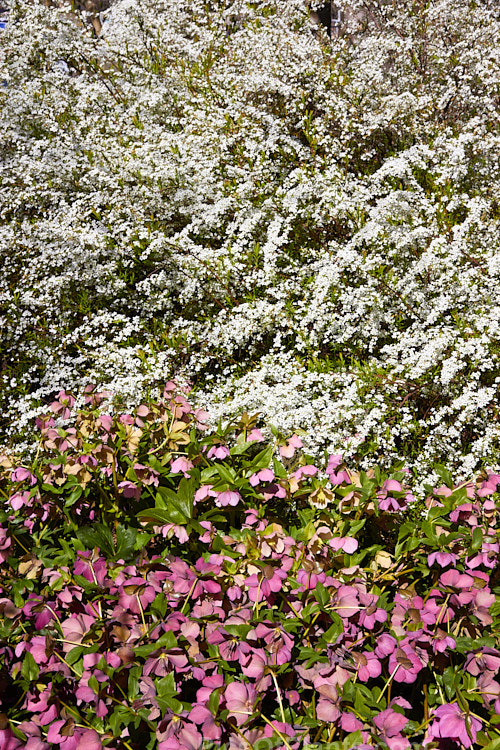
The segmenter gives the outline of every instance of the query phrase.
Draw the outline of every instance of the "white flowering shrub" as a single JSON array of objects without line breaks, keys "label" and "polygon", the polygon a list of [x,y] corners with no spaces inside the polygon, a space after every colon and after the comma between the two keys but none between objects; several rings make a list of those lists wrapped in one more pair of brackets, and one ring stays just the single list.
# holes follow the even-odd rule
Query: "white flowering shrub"
[{"label": "white flowering shrub", "polygon": [[285,433],[304,428],[304,443],[312,454],[340,450],[369,463],[402,460],[421,472],[442,459],[460,475],[498,460],[499,433],[500,230],[500,4],[491,0],[345,1],[346,27],[333,41],[313,25],[305,0],[119,0],[107,12],[100,36],[67,10],[14,1],[0,45],[0,125],[0,293],[2,424],[4,442],[29,444],[29,419],[62,388],[78,394],[89,381],[133,402],[172,376],[194,383],[194,398],[219,419],[240,410],[259,411]]}]

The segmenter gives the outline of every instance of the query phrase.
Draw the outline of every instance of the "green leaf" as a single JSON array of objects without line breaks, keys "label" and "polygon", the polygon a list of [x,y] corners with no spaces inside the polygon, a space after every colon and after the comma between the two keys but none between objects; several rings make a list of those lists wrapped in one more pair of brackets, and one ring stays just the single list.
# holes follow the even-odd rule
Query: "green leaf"
[{"label": "green leaf", "polygon": [[337,613],[331,611],[330,615],[332,620],[332,625],[328,629],[322,636],[322,640],[326,641],[326,643],[335,643],[340,635],[344,632],[344,627],[342,619]]},{"label": "green leaf", "polygon": [[270,446],[258,453],[251,463],[247,469],[248,475],[255,473],[261,469],[268,468],[271,462],[274,452],[274,446],[270,444]]},{"label": "green leaf", "polygon": [[76,533],[77,538],[85,545],[86,549],[91,550],[95,547],[98,547],[106,556],[114,556],[114,548],[113,537],[110,529],[102,523],[97,523],[92,527],[84,527],[77,530]]},{"label": "green leaf", "polygon": [[450,700],[454,697],[456,693],[455,678],[455,671],[453,667],[447,667],[444,671],[442,677],[443,685],[444,685],[448,700]]},{"label": "green leaf", "polygon": [[213,716],[217,716],[220,700],[220,691],[216,689],[211,692],[208,703],[208,707]]},{"label": "green leaf", "polygon": [[137,518],[144,522],[151,523],[157,525],[166,525],[171,523],[182,526],[186,525],[187,521],[186,517],[178,510],[174,508],[169,509],[149,508],[138,513]]},{"label": "green leaf", "polygon": [[437,464],[432,468],[436,472],[443,482],[449,489],[453,489],[453,479],[451,474],[443,465]]},{"label": "green leaf", "polygon": [[482,547],[483,541],[483,532],[481,528],[475,527],[472,534],[471,550],[478,550]]},{"label": "green leaf", "polygon": [[88,649],[82,646],[76,646],[69,651],[65,658],[68,664],[72,665],[77,662],[84,652],[88,654]]},{"label": "green leaf", "polygon": [[126,527],[120,524],[116,527],[116,537],[115,556],[117,559],[121,558],[126,560],[131,556],[135,549],[135,544],[137,536],[137,530],[132,527]]},{"label": "green leaf", "polygon": [[331,597],[330,593],[326,587],[322,583],[318,582],[315,588],[314,594],[317,601],[321,608],[323,609],[331,602]]},{"label": "green leaf", "polygon": [[39,668],[34,658],[30,652],[25,652],[21,669],[21,674],[26,680],[30,682],[36,680],[39,674]]},{"label": "green leaf", "polygon": [[222,464],[217,464],[216,468],[219,475],[222,481],[226,482],[228,485],[232,485],[236,482],[237,478],[235,470]]},{"label": "green leaf", "polygon": [[83,493],[83,486],[77,485],[72,491],[69,495],[65,502],[65,507],[70,507],[80,498]]},{"label": "green leaf", "polygon": [[183,478],[179,484],[177,492],[167,487],[159,487],[157,491],[156,500],[156,507],[160,509],[168,511],[173,520],[166,521],[178,524],[186,524],[188,520],[192,518],[194,501],[194,481]]},{"label": "green leaf", "polygon": [[172,631],[168,631],[160,637],[157,641],[140,646],[134,648],[134,653],[138,656],[146,657],[155,650],[160,649],[168,650],[177,647],[177,640]]}]

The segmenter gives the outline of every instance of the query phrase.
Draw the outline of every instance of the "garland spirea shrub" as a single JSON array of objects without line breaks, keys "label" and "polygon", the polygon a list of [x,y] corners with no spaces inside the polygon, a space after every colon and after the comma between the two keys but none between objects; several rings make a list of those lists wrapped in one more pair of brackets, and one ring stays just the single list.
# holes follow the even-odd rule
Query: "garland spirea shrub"
[{"label": "garland spirea shrub", "polygon": [[499,461],[500,209],[500,2],[493,0],[343,0],[346,21],[341,35],[332,41],[313,22],[306,0],[117,0],[104,16],[100,36],[62,0],[57,4],[9,0],[10,16],[0,39],[0,119],[0,431],[3,444],[32,445],[31,418],[63,388],[79,394],[88,381],[122,394],[131,408],[172,378],[194,383],[196,404],[227,420],[239,409],[261,412],[287,435],[304,428],[303,443],[312,456],[341,453],[363,468],[388,467],[400,460],[433,483],[432,463],[445,463],[459,480]]},{"label": "garland spirea shrub", "polygon": [[266,442],[257,417],[248,415],[208,435],[205,412],[192,408],[185,394],[170,381],[160,401],[146,401],[127,413],[106,413],[107,394],[87,388],[84,407],[76,409],[74,396],[62,390],[46,415],[38,419],[39,448],[30,465],[2,456],[0,531],[0,747],[4,750],[101,750],[197,750],[213,748],[271,750],[440,748],[446,750],[500,747],[499,550],[500,475],[484,475],[457,485],[444,467],[436,467],[444,483],[419,498],[412,493],[412,477],[406,470],[358,472],[338,455],[313,463],[296,434],[286,437],[273,428],[273,438]]}]

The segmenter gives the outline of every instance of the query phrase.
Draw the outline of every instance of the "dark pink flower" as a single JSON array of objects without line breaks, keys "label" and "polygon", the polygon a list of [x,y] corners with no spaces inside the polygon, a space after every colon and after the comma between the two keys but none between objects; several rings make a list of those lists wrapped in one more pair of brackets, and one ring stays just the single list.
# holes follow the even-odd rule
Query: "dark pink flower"
[{"label": "dark pink flower", "polygon": [[254,487],[260,484],[269,482],[273,482],[275,478],[274,472],[270,469],[264,469],[255,473],[250,476],[249,481],[250,485]]},{"label": "dark pink flower", "polygon": [[263,442],[265,438],[264,437],[260,429],[254,428],[249,433],[247,437],[247,442],[253,442],[251,441],[259,442]]},{"label": "dark pink flower", "polygon": [[486,647],[469,654],[467,657],[465,664],[465,668],[471,675],[478,676],[486,671],[493,673],[497,673],[500,668],[500,653],[495,649]]},{"label": "dark pink flower", "polygon": [[189,720],[200,727],[201,734],[205,740],[220,740],[222,732],[220,727],[216,724],[213,716],[210,710],[204,705],[195,704],[189,714]]},{"label": "dark pink flower", "polygon": [[429,554],[427,558],[427,563],[430,567],[436,562],[441,567],[446,567],[449,565],[454,565],[457,558],[456,554],[452,553],[448,553],[441,551],[436,551]]},{"label": "dark pink flower", "polygon": [[80,645],[84,637],[88,632],[95,621],[95,617],[84,614],[78,614],[70,617],[61,622],[61,628],[64,635],[63,649],[67,654],[75,645]]},{"label": "dark pink flower", "polygon": [[19,467],[13,471],[10,476],[11,481],[16,482],[20,482],[29,481],[30,486],[34,486],[37,482],[36,477],[27,469],[23,467]]},{"label": "dark pink flower", "polygon": [[279,624],[274,624],[267,622],[261,622],[252,630],[248,633],[248,638],[263,640],[267,651],[271,654],[271,663],[281,665],[291,660],[291,654],[294,644],[294,638]]},{"label": "dark pink flower", "polygon": [[473,747],[477,736],[477,732],[482,728],[482,721],[461,710],[457,703],[440,705],[433,713],[434,720],[428,731],[428,739],[443,738],[447,738],[452,739],[458,742],[465,748]]},{"label": "dark pink flower", "polygon": [[448,649],[453,650],[456,648],[456,640],[445,631],[439,628],[438,627],[435,631],[434,639],[432,644],[434,652],[443,653]]},{"label": "dark pink flower", "polygon": [[363,652],[351,651],[350,653],[354,659],[357,670],[358,679],[364,682],[373,677],[378,677],[381,673],[381,664],[376,655],[372,652]]},{"label": "dark pink flower", "polygon": [[207,636],[207,642],[218,646],[221,657],[227,661],[243,661],[251,651],[250,645],[239,637],[229,634],[222,626]]},{"label": "dark pink flower", "polygon": [[[6,727],[8,728],[0,731],[0,747],[4,750],[16,750],[26,747],[21,741],[17,739],[10,728],[11,727]],[[46,744],[45,747],[49,747]]]},{"label": "dark pink flower", "polygon": [[125,480],[119,483],[118,482],[118,487],[121,491],[124,497],[128,498],[132,498],[139,501],[141,494],[141,487],[128,480]]},{"label": "dark pink flower", "polygon": [[373,722],[381,733],[377,736],[386,743],[391,750],[403,750],[403,748],[410,747],[409,742],[399,734],[409,721],[406,717],[389,707],[374,717]]},{"label": "dark pink flower", "polygon": [[8,536],[7,532],[4,528],[0,527],[0,563],[4,562],[8,559],[12,542],[11,538]]},{"label": "dark pink flower", "polygon": [[158,725],[156,735],[159,742],[157,750],[199,750],[202,745],[202,736],[198,731],[195,724],[185,718],[185,717],[168,712]]},{"label": "dark pink flower", "polygon": [[160,649],[151,653],[143,668],[143,675],[146,676],[153,674],[159,677],[163,677],[173,671],[178,673],[186,671],[186,668],[189,663],[187,656],[180,648],[174,648],[167,651]]},{"label": "dark pink flower", "polygon": [[341,618],[349,618],[354,616],[361,608],[358,596],[358,591],[354,586],[341,585],[336,592],[335,604],[334,608]]},{"label": "dark pink flower", "polygon": [[257,603],[265,599],[269,599],[273,594],[281,590],[283,580],[287,578],[287,573],[280,568],[276,568],[271,565],[265,565],[260,573],[251,575],[244,581],[248,589],[248,595],[250,600]]},{"label": "dark pink flower", "polygon": [[81,575],[89,581],[101,585],[103,584],[107,574],[106,562],[104,558],[96,555],[92,552],[86,551],[79,551],[77,554],[77,558],[74,564],[74,573],[77,575]]},{"label": "dark pink flower", "polygon": [[293,473],[294,478],[298,481],[302,480],[305,477],[311,477],[316,475],[318,471],[317,467],[313,465],[306,465],[302,466]]},{"label": "dark pink flower", "polygon": [[377,623],[382,623],[386,621],[388,616],[386,610],[377,607],[378,596],[377,595],[360,592],[359,597],[360,602],[364,609],[360,610],[359,621],[359,625],[367,630],[371,630],[375,627]]},{"label": "dark pink flower", "polygon": [[336,686],[327,681],[321,681],[317,680],[314,684],[316,689],[320,696],[316,706],[316,715],[321,721],[332,722],[337,721],[341,714],[339,696]]},{"label": "dark pink flower", "polygon": [[226,687],[224,695],[225,695],[226,706],[230,715],[234,717],[238,726],[244,724],[253,713],[257,699],[257,694],[255,689],[252,685],[235,681],[231,683]]},{"label": "dark pink flower", "polygon": [[155,588],[143,578],[135,576],[127,580],[119,586],[118,593],[118,600],[120,605],[126,610],[139,615],[142,610],[146,609],[149,604],[155,599],[156,595]]},{"label": "dark pink flower", "polygon": [[353,554],[358,548],[358,542],[355,538],[349,537],[340,537],[329,540],[328,544],[333,550],[337,551],[341,550],[348,554]]},{"label": "dark pink flower", "polygon": [[389,657],[389,670],[394,676],[394,681],[399,682],[412,683],[416,681],[418,673],[420,672],[424,665],[415,652],[410,646],[402,647],[402,643]]},{"label": "dark pink flower", "polygon": [[[194,497],[194,504],[196,504],[208,498],[208,497],[212,497],[217,498],[218,493],[212,490],[213,485],[209,484],[210,485],[203,485],[196,490]],[[207,523],[206,521],[201,523]]]}]

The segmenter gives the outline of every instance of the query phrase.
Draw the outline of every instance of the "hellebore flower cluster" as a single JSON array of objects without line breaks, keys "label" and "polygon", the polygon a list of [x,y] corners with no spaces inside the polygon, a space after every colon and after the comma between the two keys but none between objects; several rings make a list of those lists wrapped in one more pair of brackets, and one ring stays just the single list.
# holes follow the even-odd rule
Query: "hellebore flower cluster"
[{"label": "hellebore flower cluster", "polygon": [[[2,636],[0,647],[0,748],[135,749],[152,746],[167,750],[255,747],[302,750],[317,742],[339,742],[338,747],[443,748],[454,750],[486,745],[498,735],[492,717],[500,711],[500,655],[495,583],[498,572],[498,476],[485,474],[466,486],[441,488],[420,501],[412,495],[408,474],[398,469],[391,473],[348,471],[339,455],[330,457],[326,475],[302,453],[299,438],[279,435],[268,444],[255,424],[239,420],[211,435],[176,384],[169,383],[161,400],[141,405],[132,413],[105,415],[102,395],[88,391],[86,407],[75,411],[72,397],[60,393],[51,413],[70,408],[70,426],[55,431],[50,415],[40,421],[41,439],[38,459],[28,466],[7,455],[1,458],[4,504],[0,514],[0,625]],[[315,498],[320,487],[332,496],[325,508],[318,508]]]}]

